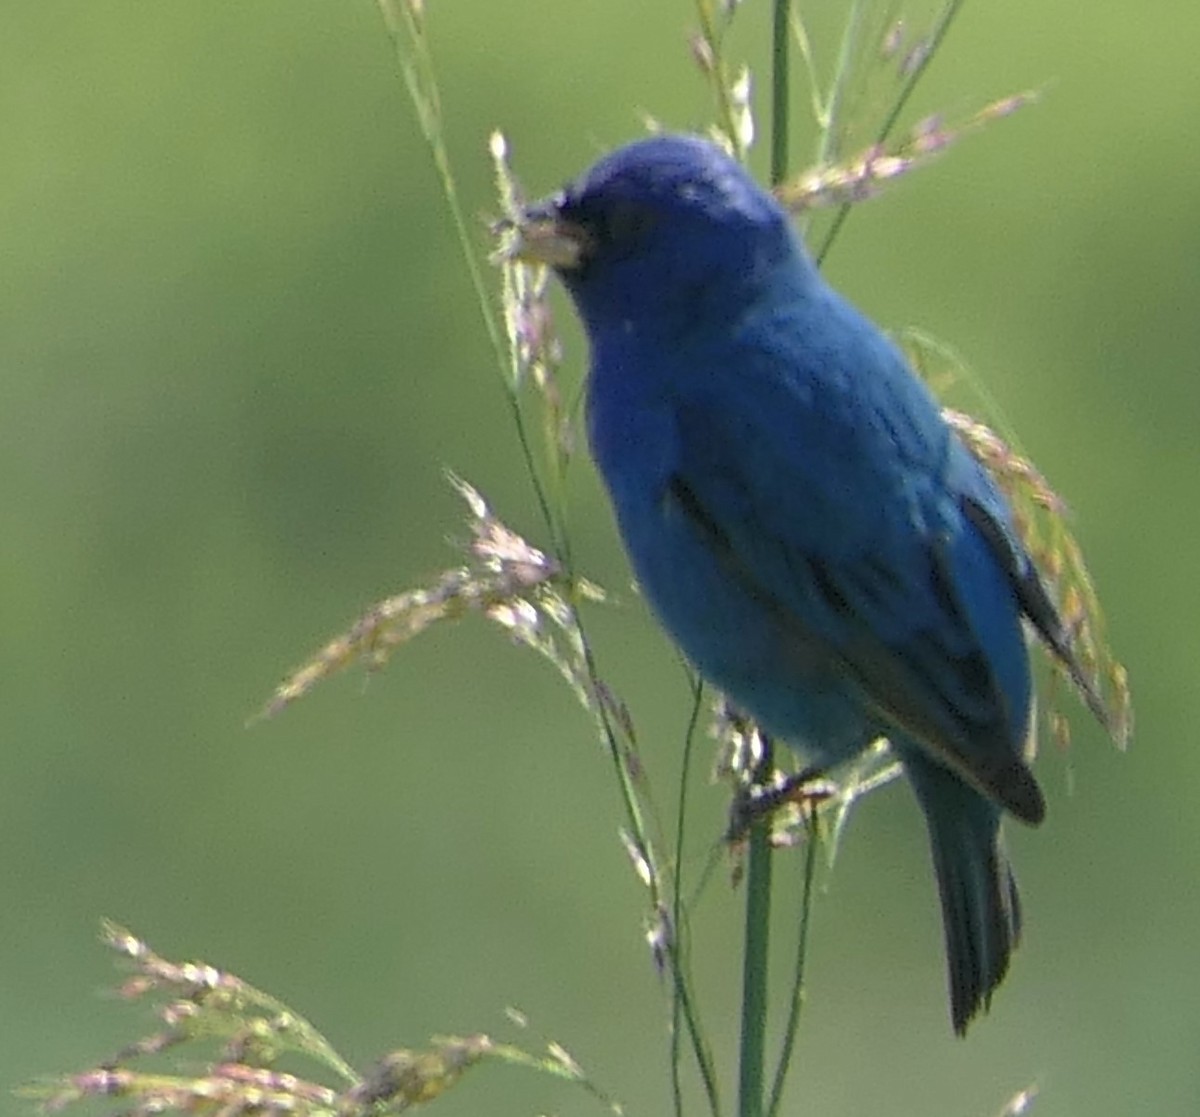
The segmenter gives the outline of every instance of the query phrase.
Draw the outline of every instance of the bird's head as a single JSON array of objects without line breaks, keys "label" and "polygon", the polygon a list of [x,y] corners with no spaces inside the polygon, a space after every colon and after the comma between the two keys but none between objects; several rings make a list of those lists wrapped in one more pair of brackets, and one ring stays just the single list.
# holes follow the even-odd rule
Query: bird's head
[{"label": "bird's head", "polygon": [[599,331],[617,328],[679,332],[701,323],[728,320],[753,299],[779,263],[799,254],[798,244],[784,209],[735,161],[710,142],[693,136],[659,135],[629,144],[607,155],[563,191],[529,208],[518,222],[512,252],[516,257],[554,267],[570,292],[594,340]]}]

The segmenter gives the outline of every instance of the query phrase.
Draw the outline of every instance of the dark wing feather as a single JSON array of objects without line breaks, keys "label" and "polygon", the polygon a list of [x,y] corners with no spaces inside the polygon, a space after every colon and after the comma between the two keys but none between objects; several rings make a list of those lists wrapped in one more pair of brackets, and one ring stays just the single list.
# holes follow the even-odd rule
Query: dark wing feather
[{"label": "dark wing feather", "polygon": [[1037,570],[1008,530],[987,509],[980,501],[967,497],[962,500],[963,512],[987,542],[1009,578],[1022,609],[1040,638],[1061,663],[1090,711],[1116,740],[1120,732],[1113,723],[1112,713],[1076,655],[1068,628],[1064,624]]}]

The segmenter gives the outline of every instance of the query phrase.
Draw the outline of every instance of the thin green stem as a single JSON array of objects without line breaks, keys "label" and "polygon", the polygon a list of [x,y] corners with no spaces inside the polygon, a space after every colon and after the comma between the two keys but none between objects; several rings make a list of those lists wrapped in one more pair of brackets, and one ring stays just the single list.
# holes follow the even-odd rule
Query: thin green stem
[{"label": "thin green stem", "polygon": [[964,5],[965,0],[948,0],[930,34],[927,47],[909,74],[880,130],[876,141],[882,143],[887,139],[898,120],[917,85],[940,48],[954,20]]},{"label": "thin green stem", "polygon": [[820,131],[816,161],[818,166],[823,166],[837,159],[841,110],[851,81],[853,60],[857,49],[863,14],[864,0],[853,0],[840,43],[836,65],[825,107],[825,117]]},{"label": "thin green stem", "polygon": [[717,103],[717,110],[721,128],[725,132],[739,157],[743,155],[736,113],[731,99],[722,46],[722,38],[713,9],[712,0],[695,0],[695,7],[702,37],[711,52],[712,74],[712,83]]},{"label": "thin green stem", "polygon": [[790,0],[775,0],[772,39],[772,113],[770,182],[775,187],[787,177],[789,161],[790,112],[790,77],[789,66],[790,24],[789,18]]},{"label": "thin green stem", "polygon": [[[435,68],[422,23],[412,5],[394,0],[376,0],[394,47],[401,71],[439,177],[460,248],[494,354],[501,370],[508,369],[508,356],[478,255],[459,197],[445,142],[443,120]],[[515,427],[524,464],[534,490],[536,500],[557,554],[565,549],[564,536],[540,476],[518,396],[506,375],[502,379],[507,404]]]},{"label": "thin green stem", "polygon": [[[600,678],[591,644],[587,636],[582,618],[576,610],[575,623],[579,633],[587,674],[593,690],[593,703],[597,711],[603,740],[615,773],[628,829],[634,840],[637,855],[647,865],[652,906],[655,912],[670,910],[663,886],[663,875],[654,855],[640,801],[606,702],[600,699]],[[720,1109],[715,1068],[704,1038],[688,983],[682,955],[674,937],[678,932],[677,924],[668,930],[668,949],[674,993],[682,1018],[686,1024],[693,1051],[713,1116],[719,1117]],[[576,577],[568,556],[562,561],[569,581]],[[678,892],[672,887],[672,908]]]},{"label": "thin green stem", "polygon": [[672,1023],[670,1041],[670,1060],[672,1095],[676,1117],[683,1117],[681,1066],[682,1023],[686,1022],[713,1117],[720,1113],[715,1070],[697,1018],[686,975],[687,935],[682,866],[685,845],[688,795],[696,732],[703,706],[704,684],[694,673],[691,677],[692,703],[685,735],[683,760],[681,766],[674,841],[675,857],[668,936],[673,985],[672,992]]},{"label": "thin green stem", "polygon": [[799,928],[796,946],[789,1012],[782,1041],[766,1117],[777,1117],[787,1076],[795,1046],[799,1023],[805,997],[805,978],[809,933],[813,906],[815,877],[817,873],[819,837],[817,812],[814,806],[807,814],[807,842]]},{"label": "thin green stem", "polygon": [[791,9],[791,29],[804,62],[808,85],[810,108],[818,127],[822,127],[827,115],[822,92],[816,67],[815,56],[810,35],[802,13],[797,6]]},{"label": "thin green stem", "polygon": [[[681,958],[673,950],[672,963],[673,991],[683,1019],[693,1040],[694,1055],[696,1059],[711,1114],[715,1117],[720,1117],[721,1109],[715,1068],[710,1054],[699,1040],[702,1034],[693,998],[685,974]],[[677,1113],[683,1113],[681,1085],[677,1074],[673,1069],[672,1085]]]},{"label": "thin green stem", "polygon": [[[852,64],[855,53],[863,15],[863,0],[853,0],[843,29],[834,70],[827,93],[822,97],[816,92],[819,84],[807,30],[799,19],[794,20],[795,32],[804,49],[812,87],[818,133],[815,155],[815,167],[822,168],[836,161],[838,151],[842,109],[852,74]],[[812,214],[801,219],[801,227],[806,231]]]},{"label": "thin green stem", "polygon": [[[955,18],[963,6],[966,0],[948,0],[930,33],[926,49],[907,75],[887,116],[876,137],[876,144],[883,144],[890,135],[919,82],[942,45]],[[851,203],[847,202],[840,206],[819,250],[814,255],[818,266],[822,266],[852,209]]]}]

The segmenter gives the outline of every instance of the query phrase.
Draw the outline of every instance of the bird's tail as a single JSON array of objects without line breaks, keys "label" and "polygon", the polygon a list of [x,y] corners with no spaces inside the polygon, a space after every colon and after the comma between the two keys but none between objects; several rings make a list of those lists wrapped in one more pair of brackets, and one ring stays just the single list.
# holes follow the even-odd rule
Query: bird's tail
[{"label": "bird's tail", "polygon": [[943,914],[952,1017],[955,1032],[961,1036],[976,1013],[988,1008],[993,991],[1006,974],[1011,954],[1020,939],[1021,921],[1018,891],[1000,840],[1000,809],[953,773],[912,747],[898,749],[926,818]]}]

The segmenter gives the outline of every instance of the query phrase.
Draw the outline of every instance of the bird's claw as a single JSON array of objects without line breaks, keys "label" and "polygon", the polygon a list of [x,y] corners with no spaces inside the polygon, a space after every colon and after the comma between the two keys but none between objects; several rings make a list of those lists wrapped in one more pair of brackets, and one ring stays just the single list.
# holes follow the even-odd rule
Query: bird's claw
[{"label": "bird's claw", "polygon": [[738,845],[754,825],[785,805],[794,803],[802,806],[814,806],[831,798],[836,792],[836,785],[826,778],[822,768],[814,766],[786,776],[778,775],[770,784],[753,784],[741,790],[735,798],[730,811],[730,820],[726,835],[727,844]]}]

